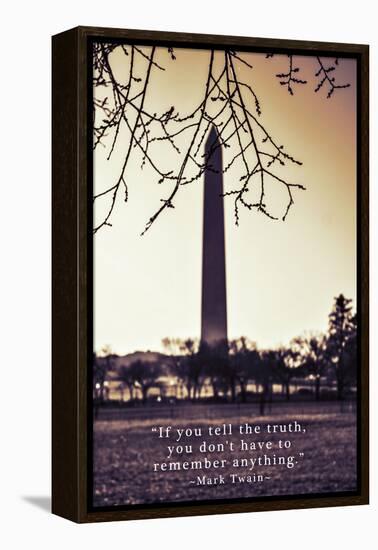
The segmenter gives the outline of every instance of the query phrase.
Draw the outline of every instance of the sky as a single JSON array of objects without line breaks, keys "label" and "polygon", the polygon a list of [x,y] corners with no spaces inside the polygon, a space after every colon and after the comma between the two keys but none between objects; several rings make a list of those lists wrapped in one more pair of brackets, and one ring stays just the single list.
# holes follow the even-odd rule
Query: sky
[{"label": "sky", "polygon": [[[356,301],[356,62],[352,59],[341,59],[335,76],[340,83],[350,82],[349,88],[339,90],[328,100],[325,88],[315,94],[317,65],[314,57],[294,56],[294,65],[302,67],[298,77],[309,80],[307,85],[296,85],[292,97],[275,75],[286,70],[288,59],[284,54],[268,59],[262,54],[244,52],[239,55],[252,65],[253,69],[235,60],[239,77],[252,85],[261,102],[261,122],[288,152],[303,162],[303,166],[291,165],[275,167],[275,174],[306,186],[306,191],[294,190],[294,202],[286,221],[274,221],[256,211],[240,210],[240,226],[235,225],[233,200],[225,196],[226,273],[228,329],[229,338],[247,336],[262,349],[286,344],[294,337],[307,332],[326,331],[334,296],[342,293]],[[129,189],[128,201],[117,199],[111,221],[113,227],[103,227],[94,235],[94,347],[97,352],[107,344],[117,354],[148,350],[161,351],[163,337],[199,338],[201,323],[201,294],[203,178],[181,188],[174,201],[175,209],[166,209],[145,235],[141,235],[147,221],[168,194],[173,183],[157,184],[158,177],[147,164],[141,171],[141,154],[134,148],[125,175]],[[204,89],[210,51],[175,48],[176,61],[172,60],[166,49],[158,48],[156,60],[167,69],[163,72],[153,67],[145,105],[152,112],[162,113],[174,105],[182,115],[200,103]],[[120,132],[112,158],[107,160],[111,135],[103,141],[105,146],[96,148],[94,163],[94,193],[99,193],[116,182],[130,137],[126,128]],[[288,198],[283,188],[270,182],[267,189],[268,203],[274,213],[282,216]],[[177,170],[179,156],[156,142],[155,156],[167,167]],[[110,58],[116,75],[127,75],[128,59],[118,51]],[[225,192],[238,186],[242,167],[237,164],[224,177]],[[95,221],[102,220],[109,203],[106,198],[95,202]],[[140,54],[136,68],[142,77],[145,73],[146,61]],[[221,66],[223,52],[215,52],[215,69]],[[254,107],[246,88],[244,97],[247,105]],[[224,150],[225,163],[234,150]]]}]

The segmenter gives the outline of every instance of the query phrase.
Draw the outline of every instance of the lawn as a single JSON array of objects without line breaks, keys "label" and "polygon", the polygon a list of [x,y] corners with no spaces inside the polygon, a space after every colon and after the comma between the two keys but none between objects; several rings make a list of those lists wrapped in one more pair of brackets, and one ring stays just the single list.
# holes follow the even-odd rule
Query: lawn
[{"label": "lawn", "polygon": [[[325,413],[321,404],[318,410],[300,410],[293,406],[262,417],[244,410],[238,414],[230,415],[230,409],[220,408],[210,417],[203,414],[196,419],[190,416],[177,418],[159,418],[159,411],[153,411],[154,418],[127,418],[112,420],[96,420],[94,427],[94,506],[239,498],[276,495],[293,495],[352,491],[356,489],[357,476],[356,439],[356,416],[354,412],[340,412],[336,407]],[[267,424],[293,425],[294,419],[301,425],[301,431],[289,433],[267,433]],[[175,441],[176,428],[197,428],[201,436],[182,436],[179,442]],[[239,426],[246,423],[252,426],[260,426],[261,433],[239,434]],[[213,452],[200,452],[200,445],[204,440],[208,446],[211,442],[217,450]],[[151,430],[161,426],[165,435],[165,428],[170,425],[169,438],[158,438],[159,432]],[[178,445],[193,451],[179,456],[175,450]],[[279,448],[279,440],[291,442],[290,448]],[[215,428],[226,429],[226,435],[214,435]],[[169,459],[168,445],[175,447]],[[206,468],[210,460],[217,467]],[[244,450],[241,449],[241,438],[244,442]],[[212,426],[212,437],[207,433]],[[230,423],[232,434],[228,433]]]}]

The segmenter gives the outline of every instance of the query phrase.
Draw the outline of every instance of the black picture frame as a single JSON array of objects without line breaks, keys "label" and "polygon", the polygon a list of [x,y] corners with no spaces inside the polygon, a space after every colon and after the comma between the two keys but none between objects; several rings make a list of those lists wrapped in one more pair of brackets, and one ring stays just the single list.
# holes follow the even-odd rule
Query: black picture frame
[{"label": "black picture frame", "polygon": [[[53,256],[52,277],[52,512],[76,522],[89,522],[184,516],[368,504],[369,500],[369,213],[369,48],[365,45],[176,33],[88,27],[78,27],[54,36],[52,42],[52,249]],[[92,414],[90,405],[92,388],[88,378],[88,367],[92,354],[91,322],[93,317],[91,264],[92,248],[89,228],[92,223],[92,199],[89,192],[92,180],[91,143],[91,88],[89,84],[90,46],[93,40],[127,41],[135,44],[197,48],[234,48],[240,51],[290,53],[309,55],[315,52],[325,56],[354,57],[357,61],[358,80],[357,93],[357,141],[358,157],[357,174],[358,310],[360,368],[358,388],[358,453],[359,489],[354,494],[307,495],[284,497],[265,497],[241,500],[144,505],[96,509],[90,505],[92,459],[90,450]]]}]

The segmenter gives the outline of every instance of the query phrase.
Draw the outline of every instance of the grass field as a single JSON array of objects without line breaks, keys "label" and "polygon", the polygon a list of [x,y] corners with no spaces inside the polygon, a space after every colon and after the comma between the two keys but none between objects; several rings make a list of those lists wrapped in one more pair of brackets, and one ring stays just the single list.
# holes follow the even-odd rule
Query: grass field
[{"label": "grass field", "polygon": [[[311,408],[285,407],[263,417],[256,416],[256,411],[238,410],[230,414],[230,408],[222,407],[210,414],[204,411],[195,418],[181,414],[178,418],[159,418],[159,411],[151,411],[155,418],[120,418],[112,420],[96,419],[94,427],[94,506],[222,499],[277,495],[293,495],[351,491],[356,490],[356,414],[352,411],[340,412],[337,407],[316,406],[312,404]],[[179,443],[185,445],[192,445],[193,452],[185,457],[174,455],[168,460],[166,447],[175,443],[173,439],[159,438],[152,428],[157,426],[186,427],[199,427],[204,435],[209,426],[215,427],[232,423],[233,431],[232,436],[210,437],[205,435],[200,437],[183,437]],[[247,422],[253,425],[261,424],[263,431],[267,424],[287,424],[295,420],[300,423],[305,432],[286,434],[269,434],[239,435],[238,426]],[[208,460],[225,459],[224,468],[193,470],[154,471],[154,464],[203,460],[206,456]],[[264,464],[264,454],[271,458],[281,456],[286,463],[268,466],[256,464],[252,470],[247,467],[234,468],[232,461],[237,458],[256,459],[260,456]],[[213,443],[231,441],[234,445],[234,452],[230,452],[228,442],[223,453],[200,452],[198,447],[203,440]],[[206,480],[219,476],[223,476],[225,483],[218,485],[198,485],[198,477],[206,476]],[[240,451],[240,438],[247,442],[259,442],[263,449]],[[278,439],[291,441],[291,449],[278,449]],[[287,456],[294,456],[297,462],[291,469],[287,466]],[[267,451],[264,447],[269,440],[273,443],[273,449]],[[247,474],[256,478],[247,482]],[[238,475],[246,481],[240,483]]]}]

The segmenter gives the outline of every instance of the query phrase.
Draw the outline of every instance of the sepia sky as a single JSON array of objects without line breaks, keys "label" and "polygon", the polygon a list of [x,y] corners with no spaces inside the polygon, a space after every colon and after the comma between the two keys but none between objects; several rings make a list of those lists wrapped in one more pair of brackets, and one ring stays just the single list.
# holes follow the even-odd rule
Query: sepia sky
[{"label": "sepia sky", "polygon": [[[356,62],[351,59],[340,59],[336,77],[340,83],[351,82],[350,88],[339,90],[328,100],[326,87],[315,94],[317,62],[313,57],[294,57],[294,65],[302,67],[298,77],[309,80],[307,85],[297,85],[291,97],[275,75],[286,70],[288,58],[282,54],[266,60],[265,54],[240,53],[253,66],[253,70],[236,61],[240,77],[251,84],[260,100],[262,109],[261,122],[289,153],[303,162],[303,166],[289,165],[275,168],[277,175],[304,185],[307,191],[294,190],[294,203],[285,222],[272,220],[256,211],[240,210],[240,226],[235,227],[233,199],[225,196],[225,227],[228,333],[230,338],[244,335],[255,341],[260,348],[288,343],[290,339],[305,332],[326,330],[333,297],[342,292],[355,301],[356,295]],[[161,341],[164,337],[200,337],[203,191],[203,178],[181,188],[174,202],[175,209],[166,209],[144,236],[140,236],[149,218],[169,194],[172,183],[157,184],[158,178],[149,166],[140,169],[141,156],[135,148],[125,175],[129,188],[128,203],[119,196],[111,219],[112,227],[104,227],[94,235],[94,347],[97,351],[109,344],[115,353],[123,354],[139,350],[162,350]],[[153,70],[145,106],[152,112],[162,113],[173,105],[183,115],[200,103],[207,74],[209,51],[203,50],[175,49],[176,61],[172,61],[166,49],[160,48],[157,57],[166,71]],[[129,136],[125,131],[120,133],[113,156],[108,162],[106,146],[97,148],[95,154],[94,187],[97,194],[116,182]],[[283,215],[288,194],[279,186],[270,185],[268,202],[276,215]],[[157,144],[156,155],[165,166],[177,169],[180,157]],[[224,176],[225,192],[240,184],[241,165]],[[115,53],[112,59],[114,69],[120,75],[128,72],[125,56]],[[101,220],[109,205],[105,199],[101,204],[96,201],[95,218]],[[140,57],[138,69],[143,77],[146,62]],[[222,53],[217,51],[215,61],[220,66]],[[244,101],[251,104],[247,93]]]}]

